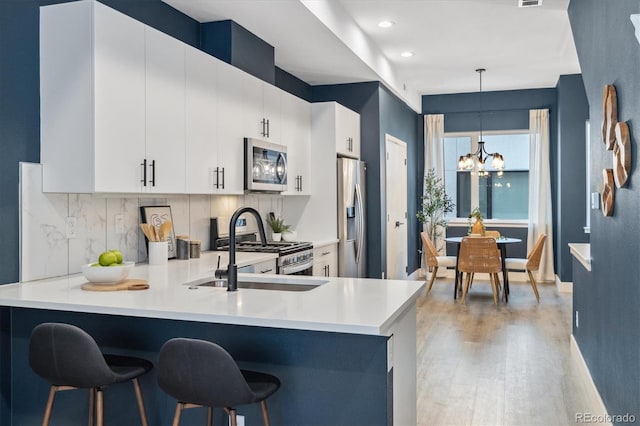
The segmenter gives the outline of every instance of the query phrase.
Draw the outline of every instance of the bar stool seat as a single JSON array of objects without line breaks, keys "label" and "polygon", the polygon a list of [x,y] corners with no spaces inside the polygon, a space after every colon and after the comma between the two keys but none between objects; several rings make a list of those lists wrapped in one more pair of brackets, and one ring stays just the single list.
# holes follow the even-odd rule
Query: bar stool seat
[{"label": "bar stool seat", "polygon": [[145,359],[120,355],[102,354],[95,340],[83,330],[70,324],[54,323],[44,323],[35,327],[31,336],[29,348],[29,363],[34,372],[51,384],[49,396],[42,425],[49,424],[56,392],[75,389],[90,389],[89,425],[93,423],[94,402],[96,406],[96,421],[99,426],[103,425],[103,388],[113,384],[132,381],[134,385],[142,426],[148,425],[138,377],[153,369],[153,364]]},{"label": "bar stool seat", "polygon": [[173,425],[179,425],[182,410],[186,408],[207,407],[207,424],[212,425],[213,408],[222,407],[229,415],[232,426],[237,426],[235,406],[260,402],[265,426],[269,426],[269,420],[266,399],[279,389],[281,381],[275,376],[265,373],[240,369],[229,353],[217,344],[202,340],[183,338],[175,338],[166,342],[161,349],[158,362],[158,384],[165,392],[178,400]]}]

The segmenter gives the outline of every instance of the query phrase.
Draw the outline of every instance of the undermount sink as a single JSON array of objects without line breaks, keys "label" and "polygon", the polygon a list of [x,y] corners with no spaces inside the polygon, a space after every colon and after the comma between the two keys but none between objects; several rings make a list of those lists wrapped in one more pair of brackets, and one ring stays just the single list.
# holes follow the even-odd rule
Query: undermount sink
[{"label": "undermount sink", "polygon": [[[278,282],[266,281],[254,281],[244,280],[240,279],[237,284],[239,289],[254,289],[265,290],[288,291],[298,292],[303,291],[309,291],[329,282],[325,280],[312,280],[278,279]],[[192,283],[187,283],[190,289],[196,289],[200,287],[214,287],[227,288],[227,281],[218,279],[210,279],[204,281],[200,280]]]}]

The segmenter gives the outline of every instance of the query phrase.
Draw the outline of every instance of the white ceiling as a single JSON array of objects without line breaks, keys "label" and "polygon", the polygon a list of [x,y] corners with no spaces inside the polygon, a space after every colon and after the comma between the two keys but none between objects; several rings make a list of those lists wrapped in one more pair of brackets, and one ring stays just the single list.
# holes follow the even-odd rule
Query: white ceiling
[{"label": "white ceiling", "polygon": [[[544,0],[541,7],[517,8],[518,0],[162,0],[200,22],[231,19],[275,47],[275,64],[311,85],[381,80],[416,110],[420,110],[420,95],[478,91],[479,82],[475,68],[487,68],[483,75],[483,91],[555,87],[559,75],[581,73],[567,14],[568,0]],[[392,20],[396,25],[387,29],[378,28],[380,20]],[[401,58],[400,53],[406,49],[416,53],[412,58]]]}]

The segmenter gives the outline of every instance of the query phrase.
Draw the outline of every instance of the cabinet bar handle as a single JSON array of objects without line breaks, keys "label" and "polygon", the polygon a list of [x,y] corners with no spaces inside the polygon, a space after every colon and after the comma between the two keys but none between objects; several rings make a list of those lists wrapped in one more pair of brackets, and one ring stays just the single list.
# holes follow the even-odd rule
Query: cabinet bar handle
[{"label": "cabinet bar handle", "polygon": [[332,252],[328,251],[330,252],[324,252],[320,255],[323,256],[330,254]]},{"label": "cabinet bar handle", "polygon": [[268,119],[266,120],[267,126],[267,132],[266,137],[269,138],[270,136],[270,120]]},{"label": "cabinet bar handle", "polygon": [[301,175],[299,176],[300,182],[300,192],[304,191],[303,190],[303,176]]},{"label": "cabinet bar handle", "polygon": [[225,169],[223,166],[221,169],[222,178],[222,182],[221,185],[222,189],[225,189]]},{"label": "cabinet bar handle", "polygon": [[146,158],[142,161],[144,162],[140,164],[143,168],[143,178],[141,181],[146,188],[147,184],[147,160]]},{"label": "cabinet bar handle", "polygon": [[217,166],[212,172],[212,174],[215,173],[215,185],[214,183],[215,189],[218,189],[219,187],[219,169]]},{"label": "cabinet bar handle", "polygon": [[155,160],[152,160],[151,165],[152,171],[151,184],[154,188],[156,186],[155,173]]},{"label": "cabinet bar handle", "polygon": [[268,269],[260,270],[260,273],[266,273],[271,272],[274,270],[271,268]]}]

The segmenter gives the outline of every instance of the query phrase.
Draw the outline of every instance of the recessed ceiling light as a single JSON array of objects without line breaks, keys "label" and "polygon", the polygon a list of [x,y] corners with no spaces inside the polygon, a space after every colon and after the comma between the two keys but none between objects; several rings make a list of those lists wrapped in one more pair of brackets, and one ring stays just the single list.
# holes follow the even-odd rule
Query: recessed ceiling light
[{"label": "recessed ceiling light", "polygon": [[381,28],[388,28],[392,27],[395,23],[391,21],[385,20],[384,21],[380,21],[378,25]]},{"label": "recessed ceiling light", "polygon": [[401,53],[401,56],[406,58],[414,56],[414,52],[410,51],[405,51]]}]

